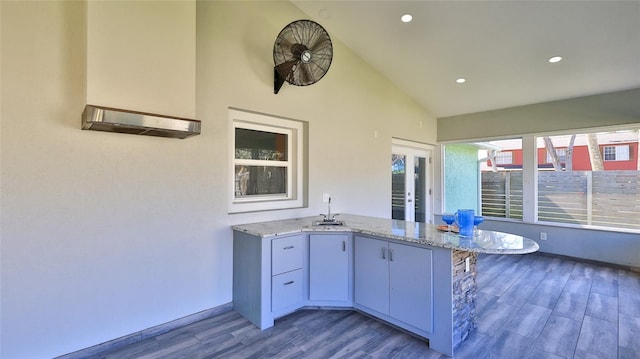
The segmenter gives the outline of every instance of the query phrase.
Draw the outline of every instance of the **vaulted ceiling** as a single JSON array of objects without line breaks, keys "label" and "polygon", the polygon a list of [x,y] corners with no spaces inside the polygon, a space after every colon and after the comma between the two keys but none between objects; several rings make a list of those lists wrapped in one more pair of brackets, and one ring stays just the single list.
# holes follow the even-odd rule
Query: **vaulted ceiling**
[{"label": "vaulted ceiling", "polygon": [[[437,117],[443,117],[623,90],[640,87],[640,1],[434,1],[321,1],[291,0],[295,5],[325,28],[332,37],[342,42]],[[404,14],[412,14],[412,22],[404,23],[399,18]],[[562,61],[553,64],[547,61],[554,56],[562,56]],[[467,80],[462,85],[456,82],[459,77]]]}]

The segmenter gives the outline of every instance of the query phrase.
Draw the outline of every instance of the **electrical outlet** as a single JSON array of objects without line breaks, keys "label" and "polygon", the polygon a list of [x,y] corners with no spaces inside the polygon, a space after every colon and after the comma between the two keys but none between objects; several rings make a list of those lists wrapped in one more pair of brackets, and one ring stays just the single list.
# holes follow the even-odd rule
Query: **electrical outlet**
[{"label": "electrical outlet", "polygon": [[330,199],[330,194],[328,193],[323,193],[323,203],[328,203]]},{"label": "electrical outlet", "polygon": [[547,240],[547,233],[545,232],[540,232],[540,234],[539,239],[542,240]]},{"label": "electrical outlet", "polygon": [[470,257],[467,257],[465,260],[465,272],[469,272],[470,270]]}]

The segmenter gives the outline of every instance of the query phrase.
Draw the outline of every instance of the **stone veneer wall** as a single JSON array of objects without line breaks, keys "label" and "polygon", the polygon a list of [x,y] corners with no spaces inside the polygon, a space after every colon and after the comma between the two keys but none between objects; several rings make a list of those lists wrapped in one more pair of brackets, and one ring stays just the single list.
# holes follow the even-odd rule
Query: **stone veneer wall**
[{"label": "stone veneer wall", "polygon": [[[453,347],[456,348],[477,328],[476,316],[477,282],[477,272],[476,267],[478,255],[474,252],[469,252],[457,250],[453,250],[452,252],[453,274],[452,272],[453,286]],[[470,257],[470,270],[465,273],[465,258]]]}]

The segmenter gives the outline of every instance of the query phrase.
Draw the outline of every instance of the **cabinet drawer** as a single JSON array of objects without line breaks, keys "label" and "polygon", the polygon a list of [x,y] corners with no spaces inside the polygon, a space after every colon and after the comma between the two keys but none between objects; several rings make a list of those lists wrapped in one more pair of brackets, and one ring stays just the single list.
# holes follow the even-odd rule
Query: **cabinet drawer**
[{"label": "cabinet drawer", "polygon": [[272,312],[277,313],[289,309],[294,309],[301,304],[303,296],[303,273],[302,269],[296,270],[272,277]]},{"label": "cabinet drawer", "polygon": [[303,250],[304,236],[294,236],[292,237],[281,238],[272,240],[272,275],[276,275],[302,268],[303,264]]}]

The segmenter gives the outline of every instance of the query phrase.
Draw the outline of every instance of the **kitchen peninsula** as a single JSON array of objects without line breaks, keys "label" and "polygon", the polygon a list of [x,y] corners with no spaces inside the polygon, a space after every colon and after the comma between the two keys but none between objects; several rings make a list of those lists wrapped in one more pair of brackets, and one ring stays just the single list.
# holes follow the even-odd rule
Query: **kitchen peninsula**
[{"label": "kitchen peninsula", "polygon": [[452,357],[455,348],[475,329],[476,267],[477,253],[508,254],[523,254],[535,252],[539,247],[533,240],[512,234],[480,230],[471,238],[462,237],[454,233],[439,231],[436,225],[354,215],[342,214],[339,218],[345,225],[314,225],[319,217],[311,217],[238,225],[233,226],[234,233],[233,296],[234,309],[261,329],[266,329],[274,325],[274,320],[302,308],[353,308],[427,339],[431,348]]}]

